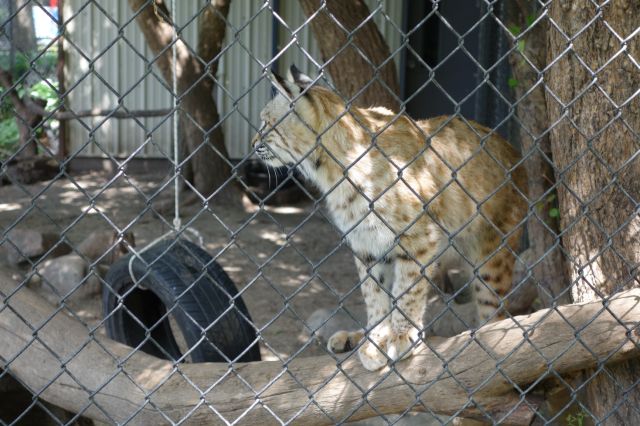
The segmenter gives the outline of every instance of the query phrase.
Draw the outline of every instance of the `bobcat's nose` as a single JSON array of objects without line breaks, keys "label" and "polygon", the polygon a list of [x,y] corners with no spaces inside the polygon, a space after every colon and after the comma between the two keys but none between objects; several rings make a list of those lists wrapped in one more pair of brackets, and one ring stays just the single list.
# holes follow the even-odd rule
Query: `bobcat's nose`
[{"label": "bobcat's nose", "polygon": [[263,120],[260,127],[255,135],[252,139],[251,144],[253,148],[257,148],[255,147],[260,144],[262,137],[264,131],[266,127],[266,124]]}]

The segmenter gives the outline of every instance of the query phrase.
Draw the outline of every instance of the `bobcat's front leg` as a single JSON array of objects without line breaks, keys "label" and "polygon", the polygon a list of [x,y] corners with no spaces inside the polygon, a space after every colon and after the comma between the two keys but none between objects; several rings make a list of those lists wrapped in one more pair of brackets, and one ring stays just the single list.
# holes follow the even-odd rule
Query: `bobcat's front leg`
[{"label": "bobcat's front leg", "polygon": [[[357,347],[363,338],[367,340],[358,350],[359,357],[364,367],[372,371],[382,367],[387,363],[387,358],[377,350],[376,346],[384,350],[391,330],[391,301],[388,288],[393,277],[393,271],[391,265],[383,260],[377,263],[372,261],[370,265],[366,265],[356,256],[355,262],[361,282],[361,290],[365,301],[367,314],[367,329],[366,338],[362,330],[353,332],[339,331],[333,334],[330,338],[327,345],[328,349],[334,353],[345,352]],[[373,349],[365,349],[370,347]]]},{"label": "bobcat's front leg", "polygon": [[[395,255],[393,262],[394,266],[394,278],[391,293],[393,297],[391,313],[375,328],[371,332],[367,340],[359,350],[359,356],[366,369],[373,370],[381,368],[390,360],[395,361],[407,358],[413,354],[413,350],[418,346],[423,327],[423,318],[426,305],[427,288],[433,272],[436,266],[431,264],[437,251],[421,248],[413,251],[409,254],[401,252]],[[438,246],[433,243],[428,245],[432,247]]]},{"label": "bobcat's front leg", "polygon": [[395,303],[391,316],[391,322],[392,336],[389,341],[387,355],[393,360],[399,360],[404,359],[412,355],[414,349],[419,345],[420,335],[423,331],[423,320],[427,298],[428,280],[432,275],[435,265],[430,265],[431,257],[423,256],[414,259],[414,256],[404,255],[397,255],[395,265],[395,279],[393,284],[392,293]]}]

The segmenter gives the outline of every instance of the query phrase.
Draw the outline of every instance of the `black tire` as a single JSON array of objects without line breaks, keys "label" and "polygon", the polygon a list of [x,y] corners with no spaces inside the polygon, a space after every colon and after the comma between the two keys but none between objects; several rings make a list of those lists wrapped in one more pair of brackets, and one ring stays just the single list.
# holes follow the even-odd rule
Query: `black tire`
[{"label": "black tire", "polygon": [[[164,359],[177,360],[187,353],[185,359],[194,362],[247,362],[260,360],[259,344],[251,318],[244,303],[231,279],[209,254],[191,242],[182,240],[162,241],[139,256],[144,260],[134,259],[132,266],[133,274],[138,282],[137,287],[129,272],[129,255],[122,258],[111,266],[105,279],[106,284],[103,288],[103,312],[108,336],[115,340],[140,349],[145,352]],[[167,310],[175,321],[173,331]],[[177,330],[181,336],[175,336]]]}]

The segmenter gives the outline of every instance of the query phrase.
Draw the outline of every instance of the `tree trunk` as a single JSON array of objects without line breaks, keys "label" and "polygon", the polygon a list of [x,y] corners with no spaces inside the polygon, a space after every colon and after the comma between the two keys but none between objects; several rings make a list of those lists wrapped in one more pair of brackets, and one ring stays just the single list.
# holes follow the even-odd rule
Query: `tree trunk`
[{"label": "tree trunk", "polygon": [[[14,82],[14,73],[17,68],[16,60],[18,55],[22,55],[27,63],[35,57],[37,47],[32,12],[32,3],[25,0],[10,0],[10,13],[16,13],[9,21],[10,47],[10,53],[9,70],[0,70],[3,74],[0,81],[0,85],[9,88]],[[21,98],[14,90],[10,93],[9,97],[13,105],[16,115],[15,119],[19,134],[20,150],[16,157],[20,159],[34,157],[37,153],[36,135],[32,133],[42,120],[42,116],[29,110],[24,101],[30,101],[28,93],[30,69],[27,69],[21,83],[25,88],[25,93]]]},{"label": "tree trunk", "polygon": [[[327,0],[325,5],[321,0],[299,0],[304,13],[309,17],[314,15],[310,22],[311,28],[318,43],[327,69],[338,92],[347,100],[352,100],[355,105],[367,107],[372,106],[384,106],[397,111],[400,104],[397,72],[389,48],[373,20],[369,19],[363,26],[362,24],[371,14],[363,0]],[[353,37],[348,37],[353,31]]]},{"label": "tree trunk", "polygon": [[24,54],[31,59],[35,56],[37,45],[36,43],[34,23],[32,13],[32,4],[34,3],[29,0],[10,0],[11,4],[11,13],[18,12],[11,20],[10,29],[11,27],[11,40],[12,48],[16,48],[17,52]]},{"label": "tree trunk", "polygon": [[543,84],[537,72],[546,66],[546,37],[549,26],[546,21],[540,21],[523,33],[528,17],[536,15],[535,1],[524,2],[507,2],[507,20],[509,27],[517,38],[514,42],[515,48],[509,58],[514,80],[513,90],[516,106],[519,134],[523,158],[527,159],[525,163],[528,179],[528,194],[530,203],[534,208],[527,222],[527,227],[531,253],[527,267],[530,267],[542,306],[549,307],[555,303],[565,304],[570,302],[570,297],[566,289],[567,277],[558,234],[558,221],[551,213],[556,206],[555,191],[551,190],[555,185],[555,178],[551,162],[552,154],[547,130],[549,121],[545,102]]},{"label": "tree trunk", "polygon": [[[206,66],[190,52],[182,40],[176,41],[177,60],[175,65],[177,77],[177,86],[180,112],[181,143],[186,145],[186,159],[193,174],[193,186],[203,196],[208,197],[215,193],[224,198],[231,197],[229,184],[222,188],[230,177],[231,171],[216,104],[213,95],[214,84],[212,79],[204,75],[216,76],[218,59],[225,33],[225,21],[229,8],[230,0],[218,0],[211,2],[199,17],[198,54],[202,60],[206,62]],[[136,20],[152,52],[157,56],[155,62],[167,83],[172,84],[174,66],[170,47],[174,33],[168,9],[163,1],[129,0],[129,5],[136,15]]]},{"label": "tree trunk", "polygon": [[[636,92],[640,86],[640,73],[635,62],[640,58],[640,38],[636,35],[640,10],[640,3],[621,0],[613,0],[597,9],[589,0],[553,1],[548,12],[558,28],[550,27],[549,35],[547,104],[553,126],[550,136],[553,156],[562,185],[559,189],[563,245],[570,258],[569,272],[572,285],[571,293],[575,301],[587,301],[628,288],[639,286],[638,267],[640,260],[640,221],[637,204],[640,200],[640,166],[638,132],[640,128],[640,99]],[[609,425],[623,425],[640,424],[640,390],[636,387],[640,375],[640,363],[635,359],[613,367],[603,367],[585,373],[587,407],[594,420]]]}]

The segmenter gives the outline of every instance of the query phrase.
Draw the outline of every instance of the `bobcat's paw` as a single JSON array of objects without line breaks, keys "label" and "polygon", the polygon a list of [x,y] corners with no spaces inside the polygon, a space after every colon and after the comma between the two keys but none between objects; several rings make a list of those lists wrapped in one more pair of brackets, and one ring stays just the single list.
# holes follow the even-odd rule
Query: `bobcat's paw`
[{"label": "bobcat's paw", "polygon": [[362,364],[367,370],[374,371],[383,368],[389,360],[393,361],[397,361],[408,358],[413,354],[413,350],[417,345],[415,342],[419,339],[419,335],[418,331],[414,329],[410,331],[399,333],[395,333],[387,328],[381,332],[372,333],[361,347],[358,352],[359,357]]},{"label": "bobcat's paw", "polygon": [[405,332],[394,334],[388,345],[387,355],[394,361],[403,360],[412,356],[414,351],[418,345],[419,335],[418,330],[413,328],[410,330]]},{"label": "bobcat's paw", "polygon": [[370,371],[375,371],[381,369],[386,365],[388,360],[385,354],[386,352],[386,340],[374,343],[370,341],[365,342],[359,349],[358,354],[360,360],[364,368]]},{"label": "bobcat's paw", "polygon": [[352,351],[359,343],[363,339],[364,335],[363,330],[351,331],[346,331],[342,330],[335,333],[328,339],[327,346],[328,350],[334,353],[342,353]]}]

